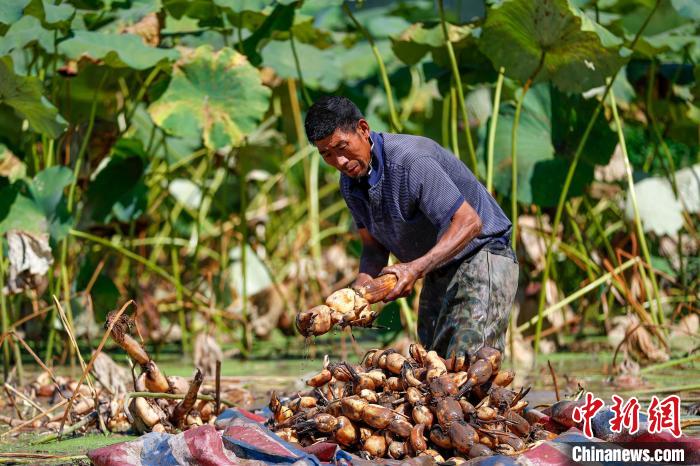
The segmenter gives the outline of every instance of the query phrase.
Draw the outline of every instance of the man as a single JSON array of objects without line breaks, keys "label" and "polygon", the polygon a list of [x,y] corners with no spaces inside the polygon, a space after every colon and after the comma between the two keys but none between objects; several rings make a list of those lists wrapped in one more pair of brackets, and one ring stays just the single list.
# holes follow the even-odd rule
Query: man
[{"label": "man", "polygon": [[[444,356],[469,356],[485,344],[504,350],[506,328],[517,287],[518,269],[516,258],[510,246],[511,223],[485,188],[465,165],[450,152],[428,138],[409,135],[373,132],[357,107],[347,97],[330,96],[319,99],[309,110],[305,122],[306,135],[318,149],[325,162],[340,171],[340,190],[356,223],[363,246],[359,273],[353,286],[357,287],[380,274],[393,273],[399,281],[384,301],[409,295],[418,279],[424,278],[418,313],[418,333],[422,344]],[[402,262],[387,267],[389,253],[393,254]]]}]

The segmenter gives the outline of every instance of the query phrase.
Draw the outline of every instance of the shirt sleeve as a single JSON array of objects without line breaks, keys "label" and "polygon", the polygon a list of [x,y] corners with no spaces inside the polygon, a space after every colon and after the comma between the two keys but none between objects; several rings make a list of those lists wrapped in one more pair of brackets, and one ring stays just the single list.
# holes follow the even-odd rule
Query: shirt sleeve
[{"label": "shirt sleeve", "polygon": [[417,159],[411,163],[408,172],[408,184],[409,194],[423,214],[441,231],[449,225],[454,214],[465,200],[463,195],[443,168],[435,159],[426,156]]}]

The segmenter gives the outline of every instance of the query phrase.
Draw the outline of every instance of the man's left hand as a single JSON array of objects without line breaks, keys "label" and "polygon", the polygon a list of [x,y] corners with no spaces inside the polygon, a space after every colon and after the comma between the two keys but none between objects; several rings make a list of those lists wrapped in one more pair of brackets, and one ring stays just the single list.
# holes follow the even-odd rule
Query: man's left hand
[{"label": "man's left hand", "polygon": [[389,302],[402,297],[408,296],[412,291],[416,281],[423,276],[422,269],[414,262],[410,262],[406,263],[399,263],[383,268],[380,275],[391,273],[397,276],[397,284],[389,294],[384,298],[383,302]]}]

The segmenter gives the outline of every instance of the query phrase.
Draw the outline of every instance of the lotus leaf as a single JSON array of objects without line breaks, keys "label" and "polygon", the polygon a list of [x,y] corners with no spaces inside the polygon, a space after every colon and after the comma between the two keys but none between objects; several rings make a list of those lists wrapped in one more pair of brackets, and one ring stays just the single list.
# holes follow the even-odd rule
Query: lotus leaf
[{"label": "lotus leaf", "polygon": [[[595,101],[585,101],[580,97],[561,94],[546,84],[538,84],[532,88],[525,98],[518,131],[518,201],[548,207],[556,205],[573,154],[595,106]],[[603,118],[599,116],[581,156],[569,193],[570,196],[580,195],[587,184],[593,179],[593,164],[606,164],[612,155],[615,145],[615,137]],[[511,138],[514,109],[513,104],[504,104],[501,108],[496,134],[494,153],[494,184],[498,192],[509,195],[511,187]]]},{"label": "lotus leaf", "polygon": [[683,17],[695,20],[700,20],[700,3],[695,0],[671,0],[671,3],[674,8]]},{"label": "lotus leaf", "polygon": [[[400,60],[409,65],[417,63],[430,51],[436,49],[445,47],[444,37],[440,24],[427,28],[421,23],[417,23],[410,26],[399,34],[391,38],[393,51]],[[472,29],[468,26],[459,26],[448,24],[448,32],[451,42],[458,42],[471,33]]]},{"label": "lotus leaf", "polygon": [[20,192],[19,181],[4,188],[0,189],[0,236],[11,230],[18,229],[35,233],[43,233],[47,232],[47,221],[42,211],[32,199]]},{"label": "lotus leaf", "polygon": [[244,56],[229,48],[225,48],[214,52],[210,46],[203,46],[193,50],[187,51],[175,66],[172,79],[165,93],[153,104],[149,107],[149,112],[154,122],[172,134],[184,137],[201,136],[206,146],[213,149],[219,149],[231,145],[239,145],[247,134],[255,129],[268,107],[270,90],[262,84],[259,71],[250,65]]},{"label": "lotus leaf", "polygon": [[246,257],[245,270],[245,276],[243,273],[241,247],[237,246],[229,250],[230,265],[228,270],[230,278],[230,285],[236,292],[239,297],[243,294],[243,285],[245,277],[246,292],[249,296],[253,295],[271,286],[272,282],[271,273],[253,249],[247,244],[245,244]]},{"label": "lotus leaf", "polygon": [[0,4],[0,23],[11,24],[18,20],[22,17],[24,8],[29,4],[30,0],[3,0]]},{"label": "lotus leaf", "polygon": [[20,49],[26,45],[36,41],[41,48],[49,52],[53,52],[54,48],[54,40],[53,33],[43,28],[39,19],[33,16],[24,16],[12,24],[4,36],[0,37],[0,55],[4,55],[15,49]]},{"label": "lotus leaf", "polygon": [[65,127],[65,121],[54,106],[42,95],[42,88],[41,81],[36,77],[31,76],[27,77],[18,75],[14,73],[13,63],[11,57],[0,57],[0,103],[10,106],[22,117],[26,119],[34,130],[52,137],[57,137]]},{"label": "lotus leaf", "polygon": [[[314,89],[319,89],[329,92],[336,90],[340,84],[342,77],[341,65],[336,56],[336,47],[329,49],[321,50],[307,44],[297,43],[296,47],[298,55],[303,58],[301,64],[305,86]],[[271,67],[281,78],[297,78],[298,76],[289,41],[271,41],[262,51],[263,65]]]},{"label": "lotus leaf", "polygon": [[370,35],[371,34],[373,38],[378,39],[378,38],[385,39],[400,33],[412,24],[405,19],[397,16],[377,15],[372,15],[365,24]]},{"label": "lotus leaf", "polygon": [[[346,48],[342,46],[334,47],[333,51],[336,55],[338,61],[342,72],[343,78],[350,81],[365,79],[376,73],[378,66],[368,42],[364,41],[356,44],[351,48]],[[389,40],[378,40],[375,43],[384,61],[388,71],[391,72],[397,63],[396,57],[392,52]]]},{"label": "lotus leaf", "polygon": [[552,80],[557,87],[566,92],[581,92],[605,83],[606,78],[616,73],[625,61],[618,51],[621,41],[601,26],[591,20],[566,0],[558,0],[535,2],[528,0],[506,0],[491,8],[484,25],[480,43],[481,49],[492,61],[496,69],[503,66],[507,75],[523,82],[532,76],[537,69],[543,56],[544,60],[536,79],[541,81]]},{"label": "lotus leaf", "polygon": [[62,166],[50,167],[36,174],[29,186],[29,190],[35,203],[42,211],[49,225],[49,230],[51,237],[54,241],[59,241],[66,236],[73,223],[73,219],[68,212],[66,198],[64,194],[64,188],[69,185],[72,179],[72,172],[68,167]]},{"label": "lotus leaf", "polygon": [[191,180],[179,178],[171,181],[168,186],[169,193],[175,198],[177,202],[181,204],[188,209],[194,211],[199,208],[203,198],[203,193],[199,186]]},{"label": "lotus leaf", "polygon": [[179,55],[175,49],[163,49],[151,47],[145,44],[139,36],[131,34],[110,34],[93,31],[75,31],[75,36],[59,44],[59,51],[69,58],[77,60],[83,57],[87,57],[92,60],[101,60],[108,66],[117,68],[127,67],[139,70],[148,69],[163,61],[171,61],[177,59]]},{"label": "lotus leaf", "polygon": [[[684,225],[684,210],[690,213],[700,213],[700,165],[696,165],[675,172],[675,177],[678,188],[679,197],[675,196],[670,182],[667,177],[649,177],[635,183],[635,192],[640,216],[644,230],[648,232],[653,232],[659,235],[670,235],[675,237],[677,233]],[[634,219],[634,213],[630,195],[626,202],[626,215],[629,220]]]},{"label": "lotus leaf", "polygon": [[673,57],[679,58],[683,56],[685,49],[694,45],[700,45],[700,41],[695,33],[695,26],[692,24],[685,24],[675,28],[664,31],[654,35],[647,35],[641,36],[635,47],[635,52],[650,58],[658,57],[660,54],[671,53]]},{"label": "lotus leaf", "polygon": [[150,13],[158,13],[162,8],[162,4],[161,0],[131,0],[129,8],[124,8],[112,9],[113,12],[121,21],[131,23],[137,22]]},{"label": "lotus leaf", "polygon": [[163,7],[168,14],[177,19],[185,17],[194,18],[206,23],[217,22],[221,23],[221,8],[216,4],[210,0],[163,0]]},{"label": "lotus leaf", "polygon": [[[141,215],[145,207],[147,192],[144,185],[143,176],[146,166],[146,155],[141,142],[133,139],[121,139],[115,145],[111,155],[103,161],[97,172],[93,177],[87,192],[86,217],[98,223],[108,223],[113,217],[121,221],[130,221]],[[114,179],[119,179],[119,183],[115,183]]]},{"label": "lotus leaf", "polygon": [[294,23],[295,5],[289,5],[279,4],[274,9],[265,19],[261,25],[253,30],[252,34],[244,40],[242,44],[244,52],[252,64],[257,65],[263,60],[258,52],[263,42],[269,39],[274,31],[286,31],[290,29]]},{"label": "lotus leaf", "polygon": [[233,12],[238,13],[245,11],[260,11],[276,2],[272,0],[214,0],[214,4],[221,7],[231,9]]},{"label": "lotus leaf", "polygon": [[25,10],[23,13],[33,15],[43,20],[49,26],[65,24],[73,17],[76,11],[74,7],[67,2],[56,4],[55,0],[43,0],[32,2]]}]

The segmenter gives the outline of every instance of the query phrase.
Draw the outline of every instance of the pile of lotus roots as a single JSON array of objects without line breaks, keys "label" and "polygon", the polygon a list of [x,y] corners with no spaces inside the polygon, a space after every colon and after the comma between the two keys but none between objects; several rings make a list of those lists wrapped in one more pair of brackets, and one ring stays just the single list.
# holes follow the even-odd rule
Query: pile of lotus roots
[{"label": "pile of lotus roots", "polygon": [[456,465],[472,458],[497,454],[516,454],[526,449],[529,442],[552,438],[553,434],[529,422],[524,410],[528,403],[523,399],[530,388],[515,391],[508,388],[514,377],[513,371],[501,370],[501,353],[496,349],[484,346],[470,359],[454,357],[446,360],[433,351],[426,351],[420,344],[412,344],[409,350],[410,356],[406,357],[394,350],[370,350],[358,366],[344,362],[330,363],[326,356],[323,370],[307,381],[310,389],[282,402],[273,393],[269,405],[274,414],[270,422],[273,430],[285,440],[307,446],[322,441],[333,441],[345,450],[367,458],[402,458],[429,455],[439,462],[451,459]]},{"label": "pile of lotus roots", "polygon": [[[138,432],[143,433],[151,431],[162,432],[173,432],[205,424],[213,424],[222,407],[217,407],[214,401],[198,399],[198,395],[204,379],[202,372],[198,368],[193,379],[189,381],[185,378],[176,376],[166,376],[152,359],[141,344],[129,334],[133,322],[127,315],[123,315],[113,324],[110,337],[125,350],[133,361],[140,366],[141,373],[134,381],[135,392],[147,392],[166,395],[162,397],[135,396],[128,399],[128,409],[125,413],[128,421]],[[108,317],[105,327],[109,327],[114,318],[113,312]],[[182,399],[167,398],[167,394],[184,395]]]}]

